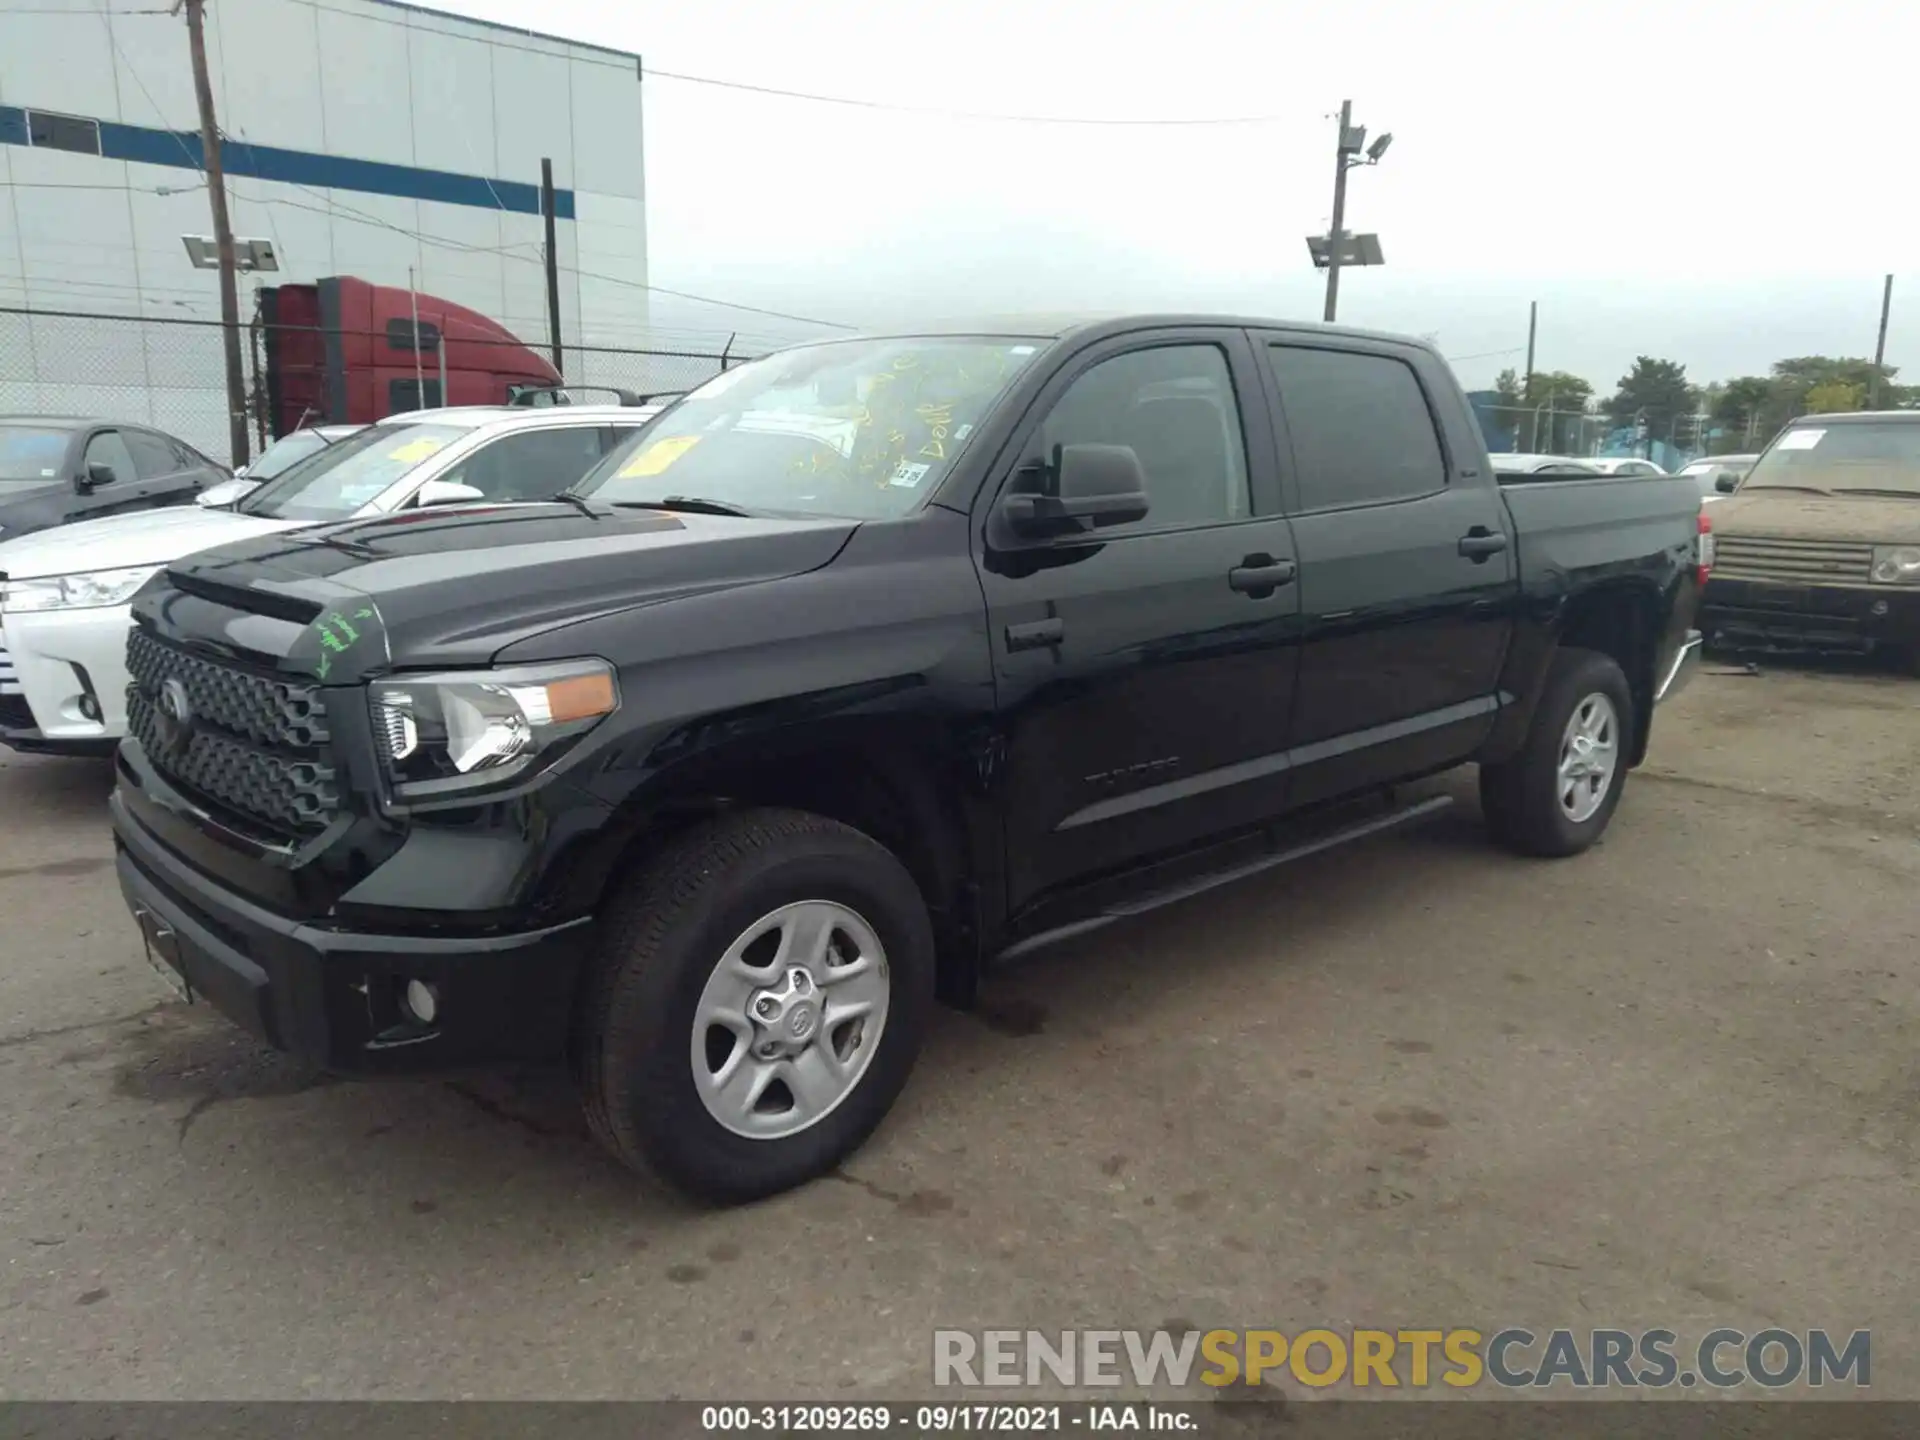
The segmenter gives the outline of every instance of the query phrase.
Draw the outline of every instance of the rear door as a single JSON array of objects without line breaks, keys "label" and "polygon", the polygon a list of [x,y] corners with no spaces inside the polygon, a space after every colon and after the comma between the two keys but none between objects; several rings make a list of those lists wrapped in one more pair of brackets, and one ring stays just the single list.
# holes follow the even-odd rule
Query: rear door
[{"label": "rear door", "polygon": [[1296,802],[1307,803],[1459,762],[1485,737],[1497,711],[1497,681],[1518,598],[1515,554],[1507,511],[1476,453],[1459,440],[1450,445],[1441,409],[1449,397],[1425,352],[1384,342],[1277,332],[1259,336],[1264,371],[1279,409],[1290,459],[1285,486],[1301,570],[1300,595],[1304,633],[1292,735]]},{"label": "rear door", "polygon": [[197,471],[190,466],[183,448],[163,435],[131,427],[123,427],[121,434],[132,456],[143,501],[148,506],[157,508],[190,501],[203,484]]},{"label": "rear door", "polygon": [[[1046,892],[1277,814],[1287,803],[1286,731],[1294,684],[1298,612],[1290,525],[1280,512],[1271,424],[1252,348],[1242,330],[1195,327],[1110,337],[1070,357],[1032,407],[984,492],[976,526],[1004,747],[1001,775],[1009,905],[1017,909]],[[1057,444],[1129,445],[1145,469],[1151,509],[1143,521],[1049,542],[1020,542],[992,522],[991,505],[1018,471],[1050,460]]]}]

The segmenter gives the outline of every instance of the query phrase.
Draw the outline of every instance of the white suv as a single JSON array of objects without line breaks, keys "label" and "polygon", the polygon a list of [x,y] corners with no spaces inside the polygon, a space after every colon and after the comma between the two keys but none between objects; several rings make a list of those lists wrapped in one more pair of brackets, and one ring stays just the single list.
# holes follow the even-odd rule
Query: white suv
[{"label": "white suv", "polygon": [[564,491],[663,406],[472,407],[407,412],[341,438],[221,508],[188,506],[77,523],[0,544],[0,740],[22,751],[76,754],[109,753],[125,731],[126,645],[130,599],[160,568],[187,555],[262,534],[425,505],[541,500]]}]

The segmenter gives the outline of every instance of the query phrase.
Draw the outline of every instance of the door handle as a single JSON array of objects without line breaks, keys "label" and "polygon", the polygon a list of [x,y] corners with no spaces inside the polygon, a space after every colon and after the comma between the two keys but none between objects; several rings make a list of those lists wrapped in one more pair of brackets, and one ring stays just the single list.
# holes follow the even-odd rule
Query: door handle
[{"label": "door handle", "polygon": [[1058,617],[1050,617],[1042,620],[1006,626],[1005,634],[1007,647],[1010,652],[1057,646],[1064,639],[1064,622]]},{"label": "door handle", "polygon": [[1506,551],[1509,538],[1503,533],[1489,531],[1486,527],[1476,525],[1458,541],[1458,553],[1463,557],[1472,559],[1476,564],[1482,563],[1492,555]]},{"label": "door handle", "polygon": [[1280,586],[1289,584],[1296,578],[1297,566],[1293,560],[1275,560],[1268,555],[1250,555],[1238,566],[1228,572],[1230,588],[1254,598],[1265,598]]}]

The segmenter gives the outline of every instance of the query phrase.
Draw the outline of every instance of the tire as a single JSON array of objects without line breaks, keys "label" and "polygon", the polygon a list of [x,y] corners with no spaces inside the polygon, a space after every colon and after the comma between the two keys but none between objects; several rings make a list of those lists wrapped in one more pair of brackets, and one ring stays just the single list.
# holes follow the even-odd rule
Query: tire
[{"label": "tire", "polygon": [[[596,963],[587,983],[574,1065],[590,1129],[617,1159],[633,1169],[650,1169],[697,1199],[730,1205],[779,1193],[829,1171],[864,1142],[894,1104],[918,1055],[934,1000],[934,942],[925,904],[910,874],[888,850],[849,826],[803,812],[763,809],[723,817],[694,829],[641,867],[600,918]],[[754,1105],[711,1108],[695,1072],[701,1064],[730,1075],[738,1064],[750,1090],[756,1075],[772,1069],[779,1077]],[[800,968],[833,978],[838,960],[848,975],[825,982],[793,977],[793,966],[773,964],[776,948],[810,932],[824,932],[827,948],[808,946],[821,959]],[[744,957],[781,978],[781,993],[721,969],[722,960],[756,934]],[[838,996],[884,997],[863,1020],[835,1021]],[[697,1042],[694,1016],[723,1010],[744,1026],[733,1052],[727,1025],[705,1025]],[[805,1109],[802,1095],[827,1093],[820,1062],[830,1059],[829,1081],[846,1086],[832,1103]],[[751,1014],[762,1002],[785,1005],[769,1032]],[[761,1059],[761,1044],[799,1047],[772,1060]],[[737,1007],[713,999],[729,987],[740,991]],[[761,1133],[747,1134],[716,1117],[721,1112]],[[784,1097],[793,1107],[784,1119],[772,1110]],[[798,1041],[803,1010],[814,1017]],[[832,1055],[800,1056],[831,1045]]]},{"label": "tire", "polygon": [[[1539,857],[1565,857],[1584,852],[1603,835],[1621,798],[1627,776],[1626,757],[1632,752],[1634,713],[1631,690],[1618,663],[1609,655],[1582,649],[1562,649],[1551,663],[1526,741],[1518,754],[1508,761],[1481,767],[1479,781],[1482,809],[1491,834],[1500,843],[1520,853]],[[1586,775],[1584,787],[1561,779],[1563,749],[1574,739],[1569,729],[1577,714],[1589,722],[1602,718],[1601,700],[1611,711],[1611,769],[1595,804],[1593,777]],[[1571,790],[1575,801],[1571,808],[1562,800]]]}]

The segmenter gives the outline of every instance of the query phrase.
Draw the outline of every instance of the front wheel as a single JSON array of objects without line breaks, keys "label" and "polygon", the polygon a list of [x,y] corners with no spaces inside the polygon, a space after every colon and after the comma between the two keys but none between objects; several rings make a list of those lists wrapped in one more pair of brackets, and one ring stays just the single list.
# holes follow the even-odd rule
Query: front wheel
[{"label": "front wheel", "polygon": [[584,1017],[575,1066],[591,1128],[615,1156],[631,1166],[648,1166],[696,1197],[726,1203],[750,1200],[791,1188],[830,1169],[860,1146],[891,1108],[917,1055],[933,1001],[934,947],[925,905],[910,875],[889,851],[852,828],[811,814],[763,809],[722,818],[694,831],[643,868],[603,918],[600,954]]},{"label": "front wheel", "polygon": [[1494,838],[1520,853],[1548,857],[1570,856],[1586,850],[1602,836],[1621,798],[1632,748],[1633,701],[1624,673],[1613,657],[1594,651],[1567,648],[1555,655],[1521,752],[1508,761],[1480,767],[1480,789],[1483,812]]}]

